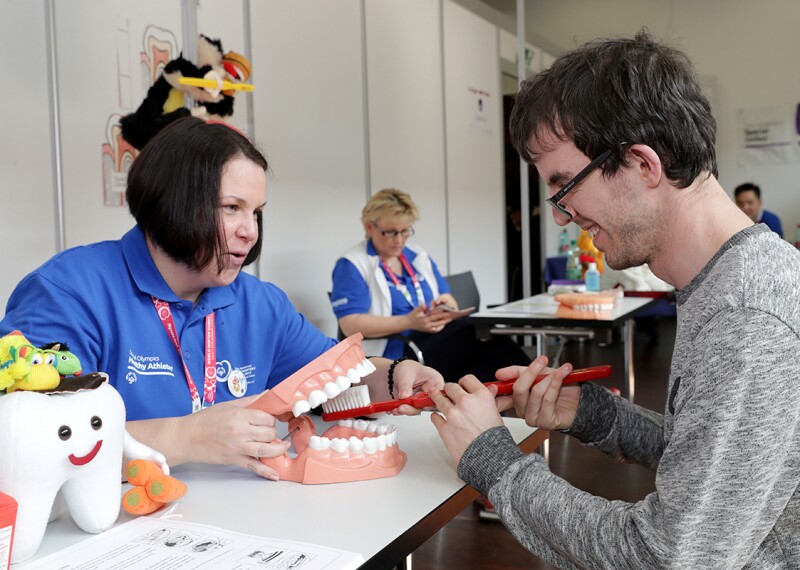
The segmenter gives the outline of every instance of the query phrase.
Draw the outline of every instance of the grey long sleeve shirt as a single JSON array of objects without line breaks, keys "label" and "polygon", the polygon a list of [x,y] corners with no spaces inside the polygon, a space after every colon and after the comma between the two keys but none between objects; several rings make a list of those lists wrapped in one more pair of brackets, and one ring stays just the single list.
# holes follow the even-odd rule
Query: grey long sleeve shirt
[{"label": "grey long sleeve shirt", "polygon": [[800,568],[800,292],[800,254],[761,224],[735,234],[686,288],[678,292],[678,327],[669,381],[667,406],[663,415],[636,406],[596,385],[583,385],[577,417],[568,432],[618,460],[637,462],[656,470],[656,491],[637,504],[606,500],[578,490],[550,472],[540,455],[522,456],[505,428],[490,429],[472,443],[458,465],[459,477],[488,496],[506,526],[528,550],[562,568]]}]

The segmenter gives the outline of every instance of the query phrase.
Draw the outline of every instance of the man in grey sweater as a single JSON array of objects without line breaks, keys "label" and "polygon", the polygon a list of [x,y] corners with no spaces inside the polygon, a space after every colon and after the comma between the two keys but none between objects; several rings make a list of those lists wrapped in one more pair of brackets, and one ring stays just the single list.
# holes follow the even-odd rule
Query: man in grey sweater
[{"label": "man in grey sweater", "polygon": [[[550,189],[557,224],[575,223],[589,232],[611,268],[620,269],[647,263],[655,274],[677,288],[678,326],[664,415],[638,407],[596,385],[561,386],[569,364],[551,372],[543,382],[532,386],[533,377],[544,369],[547,359],[539,358],[527,369],[505,369],[500,376],[518,377],[512,397],[494,399],[492,392],[470,376],[446,387],[446,395],[433,396],[441,413],[431,416],[450,453],[457,459],[459,476],[488,497],[506,526],[528,550],[562,568],[800,568],[800,254],[777,235],[743,215],[717,181],[714,118],[686,56],[640,32],[635,38],[592,42],[558,59],[553,66],[522,85],[511,119],[512,138],[522,157],[535,164]],[[610,501],[584,493],[551,473],[541,456],[520,454],[497,412],[512,407],[532,426],[561,430],[621,461],[636,462],[656,471],[656,491],[637,504]]]}]

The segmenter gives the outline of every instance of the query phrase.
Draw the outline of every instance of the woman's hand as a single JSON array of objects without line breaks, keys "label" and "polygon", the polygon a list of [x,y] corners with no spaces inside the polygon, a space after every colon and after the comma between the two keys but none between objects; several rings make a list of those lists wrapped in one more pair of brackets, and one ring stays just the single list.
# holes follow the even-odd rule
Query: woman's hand
[{"label": "woman's hand", "polygon": [[132,435],[142,442],[164,453],[171,465],[189,462],[236,465],[248,469],[265,478],[275,480],[279,479],[278,473],[257,460],[261,457],[277,457],[286,452],[292,443],[277,438],[276,420],[274,416],[259,410],[246,407],[261,395],[257,395],[217,404],[187,416],[127,423]]},{"label": "woman's hand", "polygon": [[428,312],[426,306],[422,305],[414,308],[414,310],[406,315],[407,323],[407,329],[433,334],[440,332],[453,318],[445,311]]},{"label": "woman's hand", "polygon": [[[394,396],[398,399],[409,397],[418,392],[423,391],[430,393],[437,392],[443,389],[445,383],[441,374],[434,369],[423,365],[416,361],[410,359],[402,361],[395,365],[393,376],[394,384]],[[388,413],[395,415],[417,415],[422,411],[409,405],[404,404]]]},{"label": "woman's hand", "polygon": [[442,304],[447,305],[453,309],[458,311],[459,307],[457,300],[449,293],[445,293],[440,295],[435,299],[431,302],[431,308],[435,307]]}]

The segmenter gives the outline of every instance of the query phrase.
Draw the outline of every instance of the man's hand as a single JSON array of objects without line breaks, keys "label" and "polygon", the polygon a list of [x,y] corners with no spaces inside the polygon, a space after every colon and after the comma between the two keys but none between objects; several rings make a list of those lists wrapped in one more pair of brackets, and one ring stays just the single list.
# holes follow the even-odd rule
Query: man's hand
[{"label": "man's hand", "polygon": [[[580,398],[580,387],[576,385],[562,386],[562,381],[572,370],[572,365],[567,363],[556,369],[547,368],[547,356],[538,356],[527,368],[519,367],[511,367],[499,370],[496,377],[500,380],[509,380],[517,376],[513,391],[513,397],[498,397],[498,409],[503,410],[510,408],[512,403],[518,417],[523,418],[529,426],[550,430],[568,428],[574,420]],[[534,385],[534,379],[543,372],[548,374],[546,378]]]},{"label": "man's hand", "polygon": [[448,383],[445,387],[445,395],[438,391],[430,394],[439,412],[431,415],[431,419],[446,447],[457,463],[458,463],[469,445],[482,433],[490,428],[503,425],[503,421],[497,410],[495,401],[496,387],[485,387],[475,376],[469,375],[461,379],[458,384]]}]

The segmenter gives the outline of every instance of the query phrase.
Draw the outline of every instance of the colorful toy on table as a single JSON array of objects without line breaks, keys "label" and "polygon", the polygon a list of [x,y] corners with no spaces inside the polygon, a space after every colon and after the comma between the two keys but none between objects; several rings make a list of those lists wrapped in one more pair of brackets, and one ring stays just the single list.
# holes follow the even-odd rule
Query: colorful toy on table
[{"label": "colorful toy on table", "polygon": [[595,293],[564,293],[555,295],[554,299],[559,303],[556,313],[557,318],[590,320],[595,319],[609,319],[618,300],[622,298],[622,291],[612,290],[608,290]]},{"label": "colorful toy on table", "polygon": [[47,354],[52,354],[55,359],[53,365],[61,378],[73,375],[80,375],[82,371],[80,362],[77,356],[70,352],[66,343],[62,342],[51,342],[39,347]]},{"label": "colorful toy on table", "polygon": [[[125,408],[122,398],[108,382],[108,375],[98,372],[85,375],[61,377],[55,365],[59,351],[68,352],[62,344],[57,350],[36,348],[18,331],[0,338],[0,364],[7,393],[0,393],[0,433],[4,433],[4,443],[0,447],[0,491],[14,497],[19,502],[11,562],[18,562],[33,556],[40,545],[59,493],[78,527],[87,532],[98,533],[111,528],[117,519],[120,506],[120,477],[123,455],[155,461],[168,474],[164,455],[134,440],[125,429]],[[74,370],[76,363],[70,359],[70,366],[62,370]]]},{"label": "colorful toy on table", "polygon": [[164,472],[158,464],[152,461],[141,459],[134,459],[127,464],[125,473],[128,481],[132,486],[122,497],[122,508],[131,515],[145,515],[154,512],[169,503],[180,499],[187,493],[187,487],[183,482]]},{"label": "colorful toy on table", "polygon": [[367,359],[361,346],[362,335],[358,333],[341,342],[267,392],[250,406],[267,412],[289,423],[290,438],[295,451],[294,457],[288,452],[279,457],[259,459],[266,465],[277,471],[282,479],[307,484],[336,483],[372,479],[393,476],[399,473],[405,465],[407,457],[398,447],[396,426],[371,421],[349,420],[340,422],[319,436],[311,419],[303,414],[320,405],[326,410],[335,402],[341,393],[375,370],[374,365]]},{"label": "colorful toy on table", "polygon": [[14,331],[0,338],[0,390],[5,390],[8,394],[18,390],[49,390],[57,387],[61,379],[55,366],[56,356],[32,345],[20,331]]},{"label": "colorful toy on table", "polygon": [[[234,96],[237,91],[251,91],[253,87],[236,87],[249,78],[251,71],[250,62],[241,54],[231,51],[224,53],[220,40],[209,38],[201,34],[198,43],[198,66],[181,56],[167,63],[158,79],[149,89],[144,100],[135,112],[122,117],[120,124],[122,137],[139,151],[162,129],[177,119],[192,115],[200,118],[221,120],[233,114]],[[190,109],[186,107],[186,95],[197,104]],[[201,82],[199,86],[192,81]]]}]

